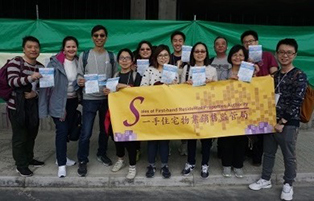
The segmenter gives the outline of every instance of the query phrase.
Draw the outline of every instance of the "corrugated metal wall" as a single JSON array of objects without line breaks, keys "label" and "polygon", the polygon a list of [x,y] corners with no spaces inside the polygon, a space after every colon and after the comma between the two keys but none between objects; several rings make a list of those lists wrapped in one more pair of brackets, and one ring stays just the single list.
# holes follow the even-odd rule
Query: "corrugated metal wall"
[{"label": "corrugated metal wall", "polygon": [[36,3],[39,8],[39,18],[42,19],[130,19],[130,0],[1,0],[0,9],[0,18],[19,18],[36,19]]},{"label": "corrugated metal wall", "polygon": [[[306,25],[314,26],[314,0],[221,0],[177,0],[177,20],[193,20],[193,16],[196,15],[198,20],[203,20],[232,23],[247,24],[280,25],[307,26]],[[36,3],[39,7],[39,18],[42,19],[130,19],[130,0],[0,0],[0,18],[19,18],[36,19]],[[146,19],[154,20],[158,18],[159,0],[146,0]]]}]

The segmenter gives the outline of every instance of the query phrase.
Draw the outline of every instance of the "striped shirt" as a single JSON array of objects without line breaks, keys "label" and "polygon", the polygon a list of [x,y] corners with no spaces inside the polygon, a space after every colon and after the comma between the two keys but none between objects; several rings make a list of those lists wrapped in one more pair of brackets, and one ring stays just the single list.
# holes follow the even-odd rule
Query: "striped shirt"
[{"label": "striped shirt", "polygon": [[[20,59],[16,57],[9,62],[7,70],[8,80],[8,85],[14,89],[17,88],[28,85],[28,84],[32,84],[32,88],[36,91],[38,88],[38,81],[32,81],[31,76],[34,72],[39,72],[38,68],[43,66],[42,64],[38,62],[37,61],[35,65],[30,64],[25,61],[24,62],[24,66],[22,71],[21,67],[21,63]],[[17,110],[16,109],[15,98],[16,94],[14,90],[13,90],[11,94],[11,96],[8,102],[7,103],[9,109]]]}]

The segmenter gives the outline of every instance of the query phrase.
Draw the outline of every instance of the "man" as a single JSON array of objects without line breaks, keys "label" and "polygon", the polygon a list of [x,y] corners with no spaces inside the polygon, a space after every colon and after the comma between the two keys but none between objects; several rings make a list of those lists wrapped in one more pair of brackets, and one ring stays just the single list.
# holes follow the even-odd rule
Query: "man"
[{"label": "man", "polygon": [[[178,70],[179,80],[180,78],[181,80],[181,76],[183,69],[183,68],[186,63],[184,63],[181,61],[182,51],[182,46],[184,45],[186,37],[184,33],[180,31],[176,31],[172,33],[170,39],[171,39],[171,43],[174,51],[171,55],[170,58],[170,64],[173,65],[178,66]],[[187,156],[187,141],[185,140],[181,140],[181,144],[178,150],[181,156]],[[170,150],[172,149],[169,149],[169,156],[170,154]],[[179,81],[180,84],[180,80]]]},{"label": "man", "polygon": [[[262,56],[262,61],[258,62],[257,65],[258,65],[260,70],[259,71],[256,76],[265,76],[270,74],[274,74],[278,69],[278,65],[276,60],[274,56],[269,52],[265,51],[263,51]],[[255,166],[260,166],[261,164],[262,157],[263,151],[263,136],[259,135],[255,136],[252,136],[248,139],[250,140],[253,147],[251,147],[252,151],[248,151],[248,155],[252,155],[252,164]],[[249,30],[244,32],[241,36],[241,41],[244,47],[248,50],[250,45],[257,45],[259,44],[257,31]]]},{"label": "man", "polygon": [[11,123],[12,131],[12,146],[13,156],[16,166],[16,170],[21,176],[28,177],[33,175],[33,172],[29,169],[29,165],[33,165],[35,167],[41,167],[45,163],[34,159],[34,146],[36,137],[38,133],[39,124],[38,109],[38,96],[37,92],[38,88],[38,80],[42,77],[38,72],[40,67],[44,66],[36,60],[40,53],[40,44],[38,39],[32,36],[27,36],[23,38],[22,46],[24,54],[23,57],[14,57],[8,64],[7,72],[8,78],[8,85],[14,89],[11,94],[9,101],[7,102],[9,118]]},{"label": "man", "polygon": [[[232,65],[227,61],[227,57],[228,57],[226,53],[228,45],[227,40],[225,37],[219,36],[214,40],[214,49],[216,53],[216,56],[211,58],[210,61],[210,65],[216,68],[217,72],[218,80],[227,80],[229,77],[229,70],[231,69]],[[221,158],[221,147],[219,138],[218,137],[217,144],[217,154],[218,158]]]},{"label": "man", "polygon": [[214,49],[216,53],[216,56],[211,58],[210,61],[211,64],[210,65],[216,68],[218,77],[218,80],[224,80],[228,79],[229,68],[230,69],[231,69],[231,65],[227,60],[227,55],[226,53],[228,44],[226,38],[222,37],[223,36],[218,36],[214,41]]},{"label": "man", "polygon": [[[97,160],[107,166],[112,165],[112,161],[108,158],[106,154],[108,142],[108,136],[105,132],[104,123],[104,119],[108,109],[108,102],[107,97],[103,94],[101,86],[98,93],[88,94],[84,93],[82,102],[83,110],[83,123],[78,149],[78,160],[79,164],[78,173],[79,176],[86,176],[87,172],[87,167],[89,152],[89,144],[93,129],[94,120],[97,112],[99,116],[99,124],[100,130],[98,138],[98,143]],[[80,54],[79,60],[78,77],[77,81],[80,87],[84,87],[85,83],[84,74],[96,74],[110,78],[117,72],[117,65],[114,61],[116,60],[114,55],[110,52],[109,52],[104,48],[108,35],[107,29],[101,25],[96,25],[91,31],[91,35],[95,46],[91,49]]]},{"label": "man", "polygon": [[171,43],[173,47],[174,52],[171,55],[170,60],[170,64],[175,65],[180,67],[184,67],[182,65],[181,57],[182,53],[182,46],[184,45],[186,37],[184,33],[180,31],[176,31],[171,34]]},{"label": "man", "polygon": [[[270,52],[263,51],[262,56],[262,61],[261,61],[258,63],[257,63],[260,69],[258,73],[257,72],[257,76],[263,76],[267,75],[272,74],[278,70],[278,65],[275,58],[274,57]],[[244,47],[248,50],[250,45],[257,45],[259,44],[258,33],[252,30],[247,30],[249,31],[245,31],[241,36],[241,41]]]},{"label": "man", "polygon": [[292,184],[296,176],[296,143],[300,121],[300,109],[304,96],[307,84],[307,79],[305,73],[294,67],[293,62],[296,57],[298,49],[298,43],[293,39],[282,39],[277,45],[276,49],[278,60],[281,66],[281,70],[274,75],[276,103],[277,123],[274,128],[277,133],[264,135],[264,148],[263,167],[261,179],[254,183],[248,186],[253,190],[259,190],[265,188],[271,188],[271,175],[275,160],[276,152],[279,144],[282,151],[284,160],[285,170],[283,180],[284,178],[284,183],[281,195],[281,199],[286,200],[293,200],[293,189]]}]

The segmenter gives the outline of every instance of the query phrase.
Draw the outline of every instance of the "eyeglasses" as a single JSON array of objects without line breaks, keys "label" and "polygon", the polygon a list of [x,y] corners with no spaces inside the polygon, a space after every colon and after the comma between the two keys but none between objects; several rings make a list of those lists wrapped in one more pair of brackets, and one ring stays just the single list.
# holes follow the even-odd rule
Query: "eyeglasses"
[{"label": "eyeglasses", "polygon": [[196,54],[200,54],[199,53],[203,54],[207,52],[204,50],[197,50],[193,52]]},{"label": "eyeglasses", "polygon": [[107,35],[103,34],[93,34],[93,37],[98,38],[99,37],[103,38]]},{"label": "eyeglasses", "polygon": [[245,41],[243,41],[243,44],[250,44],[256,41],[257,40],[252,39],[251,40]]},{"label": "eyeglasses", "polygon": [[119,60],[122,61],[124,60],[129,61],[131,60],[131,57],[127,56],[128,57],[119,57]]},{"label": "eyeglasses", "polygon": [[295,52],[289,51],[285,52],[287,51],[277,51],[277,54],[280,56],[288,55],[286,56],[290,57],[296,54]]},{"label": "eyeglasses", "polygon": [[168,58],[169,56],[169,54],[163,54],[165,55],[160,54],[159,56],[158,54],[158,58]]},{"label": "eyeglasses", "polygon": [[150,48],[141,48],[140,51],[146,51],[144,50],[148,51],[152,51],[151,50]]}]

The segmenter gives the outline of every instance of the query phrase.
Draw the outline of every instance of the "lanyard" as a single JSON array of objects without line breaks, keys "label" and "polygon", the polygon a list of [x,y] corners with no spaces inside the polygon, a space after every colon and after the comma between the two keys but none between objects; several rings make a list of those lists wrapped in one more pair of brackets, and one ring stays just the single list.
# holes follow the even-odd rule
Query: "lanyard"
[{"label": "lanyard", "polygon": [[128,85],[129,85],[131,74],[133,73],[131,69],[131,71],[129,73],[127,84]]},{"label": "lanyard", "polygon": [[289,72],[285,73],[283,77],[282,77],[280,80],[278,75],[278,83],[275,89],[276,92],[277,87],[280,94],[280,85],[281,83],[284,79],[288,73]]}]

